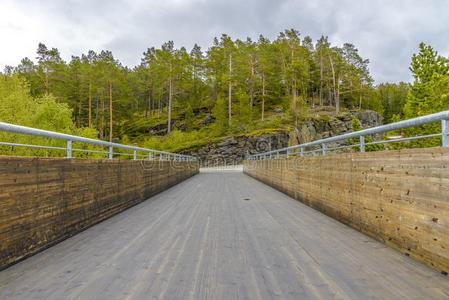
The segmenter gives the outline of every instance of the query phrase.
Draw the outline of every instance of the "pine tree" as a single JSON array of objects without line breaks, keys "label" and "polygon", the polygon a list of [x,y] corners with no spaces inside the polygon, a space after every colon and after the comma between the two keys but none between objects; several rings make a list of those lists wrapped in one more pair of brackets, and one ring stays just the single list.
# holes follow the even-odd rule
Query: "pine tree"
[{"label": "pine tree", "polygon": [[410,69],[414,77],[414,82],[412,86],[404,108],[405,116],[409,118],[412,117],[420,116],[439,111],[449,108],[447,91],[449,86],[448,77],[449,79],[449,59],[442,56],[430,46],[421,43],[419,46],[419,53],[413,55]]},{"label": "pine tree", "polygon": [[186,111],[185,110],[185,115],[184,119],[186,128],[188,130],[192,130],[193,128],[194,115],[193,110],[190,104],[187,104]]},{"label": "pine tree", "polygon": [[214,124],[219,133],[222,133],[226,131],[226,130],[229,126],[226,101],[222,98],[218,98],[213,108],[212,112],[216,119]]}]

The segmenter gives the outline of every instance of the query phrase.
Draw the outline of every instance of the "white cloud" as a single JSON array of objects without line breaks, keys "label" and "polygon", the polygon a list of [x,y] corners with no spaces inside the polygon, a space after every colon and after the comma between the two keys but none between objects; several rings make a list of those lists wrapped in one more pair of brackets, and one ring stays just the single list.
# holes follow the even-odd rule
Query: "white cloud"
[{"label": "white cloud", "polygon": [[57,47],[66,61],[73,55],[80,55],[90,49],[96,50],[109,49],[126,65],[132,66],[140,62],[141,54],[147,47],[158,46],[168,40],[174,40],[176,45],[190,47],[196,42],[203,46],[210,45],[214,36],[227,33],[236,38],[254,37],[263,34],[273,39],[279,31],[288,28],[296,28],[304,35],[309,35],[316,39],[321,35],[328,35],[331,41],[338,44],[350,42],[360,49],[360,53],[371,61],[370,69],[377,82],[411,80],[408,68],[411,55],[415,52],[420,41],[428,42],[446,56],[449,52],[447,37],[449,30],[449,2],[442,0],[398,0],[394,1],[380,0],[341,1],[271,0],[217,0],[213,1],[199,0],[114,0],[86,1],[80,0],[62,1],[0,0],[0,32],[3,43],[0,49],[0,69],[7,65],[17,65],[24,56],[34,58],[38,42],[43,42],[50,47]]}]

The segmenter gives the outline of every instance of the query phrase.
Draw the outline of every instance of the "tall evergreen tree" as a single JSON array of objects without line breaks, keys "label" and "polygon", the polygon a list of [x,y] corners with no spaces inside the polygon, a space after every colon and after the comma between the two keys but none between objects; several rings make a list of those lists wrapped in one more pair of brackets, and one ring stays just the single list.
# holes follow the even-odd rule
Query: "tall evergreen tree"
[{"label": "tall evergreen tree", "polygon": [[419,46],[419,53],[413,55],[410,69],[414,77],[414,82],[406,102],[404,110],[406,117],[410,117],[419,116],[442,110],[449,108],[449,96],[447,92],[449,89],[449,59],[442,56],[430,46],[422,43]]}]

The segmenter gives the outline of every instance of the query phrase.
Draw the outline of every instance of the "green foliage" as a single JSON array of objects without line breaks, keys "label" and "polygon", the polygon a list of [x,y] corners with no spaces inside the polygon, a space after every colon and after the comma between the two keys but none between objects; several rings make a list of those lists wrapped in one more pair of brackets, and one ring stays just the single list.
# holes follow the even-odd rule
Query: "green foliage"
[{"label": "green foliage", "polygon": [[[308,36],[303,37],[297,30],[289,29],[282,32],[272,41],[261,35],[256,41],[235,39],[225,34],[214,39],[211,45],[203,51],[197,44],[189,52],[183,47],[176,48],[172,40],[157,47],[150,47],[144,53],[140,65],[132,69],[123,66],[110,51],[90,51],[65,63],[58,50],[39,43],[36,62],[26,58],[5,77],[18,81],[30,91],[26,96],[16,95],[22,100],[30,96],[39,108],[33,108],[19,101],[3,108],[11,122],[40,126],[47,129],[56,128],[60,131],[75,132],[80,128],[92,128],[82,133],[102,139],[112,138],[116,141],[133,143],[148,140],[151,133],[163,134],[173,128],[177,133],[169,134],[162,144],[175,149],[170,143],[184,143],[181,136],[193,136],[195,131],[200,131],[202,142],[222,136],[295,125],[308,117],[309,108],[322,107],[334,107],[335,111],[358,108],[371,109],[382,112],[386,104],[390,105],[388,112],[390,116],[399,112],[396,106],[397,100],[391,100],[373,87],[368,68],[369,61],[362,57],[355,46],[347,43],[340,47],[334,47],[325,36],[315,42]],[[206,115],[211,115],[214,121],[205,131],[199,130]],[[14,105],[19,107],[24,104],[23,113],[18,113],[13,109]],[[10,97],[15,98],[14,93],[4,92]],[[282,114],[273,112],[282,107]],[[231,108],[231,123],[228,113]],[[153,141],[161,141],[158,136]],[[416,70],[421,68],[417,63]]]},{"label": "green foliage", "polygon": [[[0,121],[47,130],[80,135],[94,138],[97,135],[95,129],[75,128],[72,119],[72,111],[66,103],[58,103],[52,95],[45,95],[34,99],[30,94],[29,86],[25,80],[16,75],[12,76],[8,76],[0,75],[0,106]],[[65,147],[65,141],[57,140],[24,135],[0,132],[0,141],[22,144],[42,145],[54,147]],[[0,146],[0,154],[5,155],[26,155],[49,156],[65,156],[64,150],[35,149],[24,147]],[[83,146],[86,150],[89,146]]]},{"label": "green foliage", "polygon": [[32,123],[32,127],[37,127],[41,129],[56,131],[66,133],[72,132],[74,128],[72,120],[72,111],[66,103],[59,103],[55,101],[54,96],[46,95],[42,97],[35,100],[34,111],[33,115],[31,119]]},{"label": "green foliage", "polygon": [[[367,152],[384,150],[385,149],[384,145],[380,144],[375,144],[373,145],[366,145],[365,147],[365,151]],[[362,128],[361,123],[359,119],[353,116],[352,121],[352,127],[354,132],[362,130]],[[360,146],[360,138],[354,138],[349,140],[350,144],[359,144]],[[370,143],[374,141],[373,137],[371,136],[365,136],[365,143]],[[357,150],[355,151],[360,151],[360,147],[354,147],[353,149]]]},{"label": "green foliage", "polygon": [[234,126],[243,131],[247,130],[248,127],[251,126],[252,122],[251,107],[250,109],[249,95],[242,91],[239,91],[236,96],[238,103],[237,122]]},{"label": "green foliage", "polygon": [[449,59],[438,54],[431,46],[424,43],[420,43],[419,48],[419,53],[412,56],[412,61],[410,69],[412,72],[415,79],[415,83],[425,83],[431,81],[437,77],[441,75],[449,75]]},{"label": "green foliage", "polygon": [[[412,59],[411,68],[414,78],[414,82],[407,96],[404,108],[404,118],[411,118],[425,115],[449,109],[449,59],[440,55],[430,46],[421,43],[419,47],[419,53],[413,55]],[[419,127],[406,130],[402,133],[406,136],[412,136],[436,133],[441,131],[440,124],[429,124]],[[441,144],[440,138],[433,138],[435,139],[420,140],[407,143],[405,146],[421,147],[436,146]]]},{"label": "green foliage", "polygon": [[[82,151],[75,151],[73,154],[74,157],[81,158],[106,158],[108,154],[104,153],[97,153],[100,152],[105,152],[106,150],[105,148],[85,143],[80,143],[76,142],[72,145],[74,149],[84,150]],[[87,127],[83,127],[81,128],[75,128],[72,132],[73,135],[75,135],[93,139],[98,139],[98,133],[95,129]],[[91,151],[93,152],[86,152]]]},{"label": "green foliage", "polygon": [[33,111],[33,102],[31,97],[29,94],[29,90],[27,82],[21,79],[17,76],[12,76],[0,75],[0,120],[5,122],[26,125],[31,124],[29,119]]},{"label": "green foliage", "polygon": [[193,128],[194,116],[195,118],[192,107],[188,104],[186,108],[184,121],[186,126],[186,129],[190,131]]},{"label": "green foliage", "polygon": [[72,112],[66,103],[57,103],[54,97],[50,95],[45,95],[38,98],[33,98],[29,92],[29,87],[25,80],[15,76],[10,77],[6,76],[1,76],[0,81],[0,97],[2,100],[0,103],[0,120],[5,122],[29,126],[49,130],[58,130],[64,132],[69,132],[73,129],[72,118]]},{"label": "green foliage", "polygon": [[[190,109],[194,112],[205,107],[209,112],[222,105],[216,103],[221,99],[230,100],[232,116],[236,121],[234,126],[247,130],[255,120],[265,118],[272,107],[280,105],[287,109],[296,122],[306,115],[307,107],[315,105],[314,100],[320,95],[320,105],[336,105],[341,101],[342,106],[353,109],[359,99],[364,107],[370,106],[373,89],[367,67],[368,61],[361,58],[356,48],[350,44],[345,44],[342,48],[334,47],[323,36],[314,47],[311,37],[302,37],[296,29],[283,30],[273,42],[262,36],[256,41],[234,39],[225,34],[215,40],[205,52],[196,44],[189,53],[184,47],[176,48],[171,40],[158,48],[152,47],[145,51],[140,65],[131,70],[121,65],[110,51],[89,51],[79,57],[75,56],[67,63],[60,56],[59,50],[40,43],[37,50],[37,62],[24,58],[18,66],[10,69],[8,73],[17,74],[28,82],[31,96],[38,97],[52,95],[58,103],[66,103],[72,111],[75,127],[94,127],[99,133],[99,138],[104,139],[109,136],[121,138],[128,133],[122,129],[121,125],[129,122],[136,115],[167,121],[186,111],[191,118]],[[192,124],[188,124],[185,130],[192,130]],[[220,122],[222,116],[214,116]]]},{"label": "green foliage", "polygon": [[384,113],[383,114],[385,123],[390,123],[395,121],[399,116],[399,120],[403,115],[403,111],[407,96],[410,90],[410,85],[402,82],[397,84],[391,83],[380,84],[376,89],[377,95],[381,102],[384,109]]},{"label": "green foliage", "polygon": [[411,70],[415,80],[408,95],[404,109],[405,117],[412,117],[421,116],[448,108],[449,101],[449,59],[442,57],[430,46],[421,43],[419,53],[413,55],[412,59]]},{"label": "green foliage", "polygon": [[146,137],[140,144],[147,148],[155,149],[173,152],[177,152],[181,151],[185,149],[193,149],[198,148],[207,144],[215,141],[215,137],[211,135],[210,127],[209,130],[203,130],[187,132],[183,132],[178,130],[173,130],[170,135],[164,136],[156,136]]},{"label": "green foliage", "polygon": [[228,127],[227,113],[227,109],[225,100],[223,98],[219,98],[216,102],[212,111],[212,112],[216,119],[215,120],[215,127],[218,132],[223,133],[225,132]]},{"label": "green foliage", "polygon": [[[354,132],[359,131],[362,129],[360,120],[358,118],[354,117],[353,117],[351,121],[353,130]],[[358,145],[360,144],[360,138],[351,138],[353,139],[349,139],[349,143],[351,144]],[[360,147],[354,147],[352,148],[356,151],[360,151]],[[365,140],[366,142],[366,139]]]},{"label": "green foliage", "polygon": [[[215,40],[205,52],[196,44],[189,53],[184,47],[176,48],[171,40],[158,48],[152,47],[145,51],[140,65],[131,70],[116,60],[110,51],[88,52],[65,63],[58,50],[39,43],[36,62],[25,57],[17,67],[8,69],[0,78],[0,120],[12,123],[103,139],[109,137],[128,143],[142,143],[166,150],[206,144],[227,135],[290,128],[309,117],[309,110],[330,108],[337,112],[347,109],[371,109],[383,114],[386,123],[449,109],[449,59],[438,54],[431,46],[421,43],[417,54],[413,55],[410,69],[414,77],[414,83],[382,84],[374,87],[368,68],[369,60],[362,58],[355,45],[347,43],[340,47],[332,46],[325,36],[314,43],[309,36],[302,37],[296,29],[282,31],[273,42],[261,35],[257,41],[234,39],[225,34]],[[63,148],[65,142],[3,134],[2,138],[25,143],[45,144]],[[439,123],[393,133],[407,136],[439,132]],[[436,139],[401,144],[405,146],[418,146],[439,145],[440,139]],[[174,132],[164,137],[151,137],[149,133],[165,134],[170,119]],[[22,149],[23,153],[50,154],[48,150]],[[85,150],[102,150],[81,144],[75,146]],[[10,148],[2,146],[2,153],[13,153]],[[211,124],[206,126],[202,122],[207,115]],[[63,151],[51,150],[52,154],[64,155]],[[368,145],[367,152],[380,146]],[[353,120],[354,129],[361,125]],[[231,123],[227,110],[231,109]],[[274,111],[281,108],[282,113]]]},{"label": "green foliage", "polygon": [[361,108],[364,109],[372,110],[380,114],[381,115],[385,115],[386,111],[385,112],[386,109],[382,100],[383,100],[378,90],[374,90],[370,89],[370,90],[365,91],[364,95],[365,95],[363,99],[364,99],[361,103]]},{"label": "green foliage", "polygon": [[353,131],[360,131],[362,128],[361,123],[359,119],[355,117],[353,117],[351,121],[352,125]]}]

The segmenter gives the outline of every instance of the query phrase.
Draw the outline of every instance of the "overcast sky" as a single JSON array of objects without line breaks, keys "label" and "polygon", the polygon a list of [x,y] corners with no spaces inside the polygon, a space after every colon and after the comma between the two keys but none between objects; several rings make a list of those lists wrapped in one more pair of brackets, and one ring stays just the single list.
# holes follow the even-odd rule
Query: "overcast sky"
[{"label": "overcast sky", "polygon": [[176,46],[185,46],[190,49],[195,42],[204,47],[210,46],[213,37],[226,33],[235,38],[251,37],[255,39],[261,34],[273,39],[286,28],[296,28],[303,36],[309,35],[315,40],[325,34],[335,46],[347,42],[355,44],[364,58],[370,59],[370,70],[377,83],[387,81],[411,81],[409,69],[410,59],[421,41],[432,44],[441,54],[449,54],[449,0],[443,0],[245,0],[68,0],[62,1],[0,0],[0,70],[6,65],[17,65],[24,56],[34,59],[38,43],[43,42],[49,47],[57,47],[66,61],[73,55],[80,55],[90,49],[97,50],[109,49],[122,63],[131,67],[139,63],[143,52],[147,47],[158,46],[168,40],[173,40]]}]

